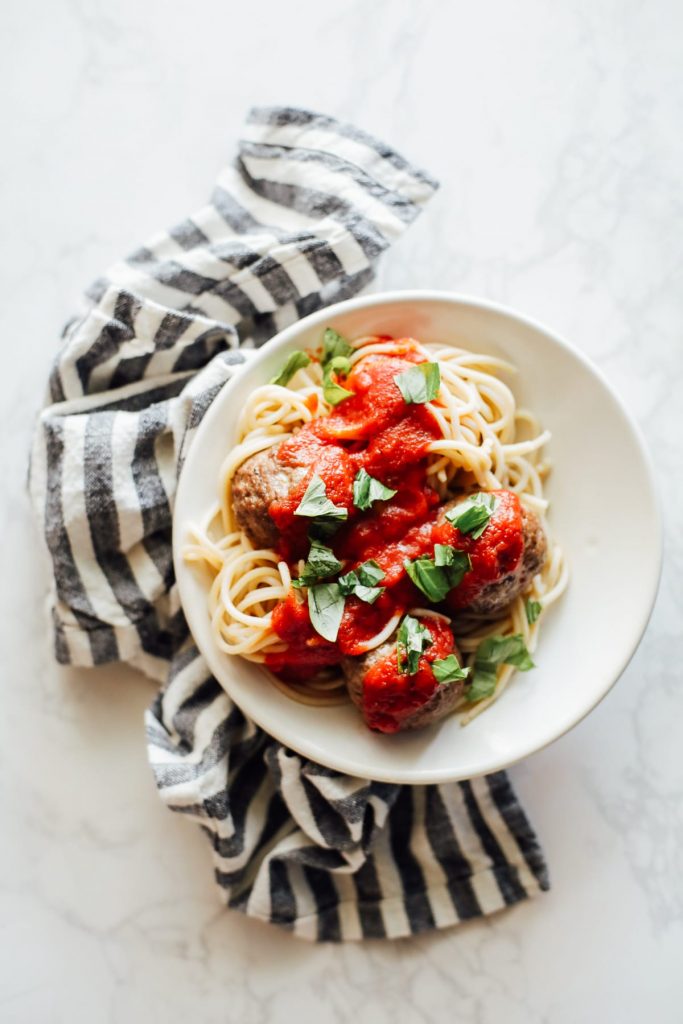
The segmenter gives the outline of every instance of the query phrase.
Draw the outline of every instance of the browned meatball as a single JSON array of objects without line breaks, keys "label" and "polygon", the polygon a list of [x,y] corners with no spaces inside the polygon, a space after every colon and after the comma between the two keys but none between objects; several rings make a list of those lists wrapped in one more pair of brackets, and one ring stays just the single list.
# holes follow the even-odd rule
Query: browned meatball
[{"label": "browned meatball", "polygon": [[547,540],[542,526],[536,514],[522,505],[522,522],[524,541],[524,550],[520,575],[520,581],[519,592],[524,592],[530,584],[532,579],[542,568],[546,560],[547,548]]},{"label": "browned meatball", "polygon": [[291,467],[280,462],[277,456],[279,445],[275,445],[250,457],[237,469],[232,482],[232,500],[235,516],[239,525],[247,534],[253,543],[260,547],[274,547],[278,538],[278,531],[268,512],[272,500],[283,500],[302,481],[308,470],[304,467]]},{"label": "browned meatball", "polygon": [[[473,600],[466,605],[466,610],[481,614],[491,615],[500,612],[529,587],[532,579],[542,568],[546,558],[547,546],[546,536],[537,515],[520,503],[523,539],[523,553],[522,558],[515,570],[507,573],[499,580],[484,585]],[[442,508],[442,514],[462,501],[461,497],[445,504]]]},{"label": "browned meatball", "polygon": [[[386,727],[378,726],[376,721],[369,720],[363,698],[365,676],[374,665],[388,657],[396,658],[396,632],[390,639],[364,656],[342,658],[341,664],[349,695],[371,728],[378,728],[382,731],[389,732],[412,730],[430,725],[445,717],[453,711],[466,686],[466,680],[461,680],[437,685],[430,697],[420,700],[420,694],[410,694],[414,677],[405,676],[405,691],[411,698],[414,705],[408,713],[395,713],[389,697],[386,709]],[[456,649],[452,652],[461,660]]]}]

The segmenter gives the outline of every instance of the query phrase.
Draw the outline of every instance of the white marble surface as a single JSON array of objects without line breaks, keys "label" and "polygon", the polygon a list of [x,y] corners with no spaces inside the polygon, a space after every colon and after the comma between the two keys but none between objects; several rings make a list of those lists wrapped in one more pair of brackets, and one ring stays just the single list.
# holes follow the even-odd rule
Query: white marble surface
[{"label": "white marble surface", "polygon": [[[0,512],[3,533],[0,900],[0,1018],[5,1022],[239,1022],[243,1024],[477,1021],[485,1024],[676,1021],[683,1019],[683,700],[680,680],[682,539],[672,531],[680,517],[683,384],[681,270],[683,244],[681,6],[676,0],[597,0],[485,2],[276,3],[67,0],[6,0],[2,8],[2,328]],[[343,116],[391,141],[442,178],[442,192],[381,268],[381,286],[454,288],[504,301],[548,322],[591,355],[609,375],[640,421],[652,446],[662,487],[670,543],[658,605],[642,647],[611,696],[574,732],[512,772],[545,846],[554,880],[551,894],[484,923],[393,945],[313,947],[222,910],[215,897],[204,838],[158,802],[145,760],[141,715],[153,692],[149,683],[117,668],[95,673],[58,671],[52,660],[44,607],[47,582],[23,490],[29,434],[58,334],[80,291],[107,264],[202,202],[251,102],[293,102]]]}]

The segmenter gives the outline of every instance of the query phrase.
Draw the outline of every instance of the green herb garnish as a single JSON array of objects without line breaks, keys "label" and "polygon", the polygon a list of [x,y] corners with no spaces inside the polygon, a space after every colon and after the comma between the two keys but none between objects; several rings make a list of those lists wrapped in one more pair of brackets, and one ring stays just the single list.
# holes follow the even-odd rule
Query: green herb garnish
[{"label": "green herb garnish", "polygon": [[324,517],[313,517],[308,533],[308,538],[310,542],[317,541],[324,542],[330,540],[337,532],[342,524],[343,520],[336,518],[328,518]]},{"label": "green herb garnish", "polygon": [[493,666],[475,666],[475,671],[470,684],[465,693],[465,697],[467,701],[472,703],[489,696],[495,692],[497,680],[497,668],[494,664]]},{"label": "green herb garnish", "polygon": [[480,492],[467,498],[445,513],[445,518],[463,534],[469,534],[474,539],[479,539],[487,527],[496,504],[495,495]]},{"label": "green herb garnish", "polygon": [[312,478],[302,499],[294,514],[300,516],[309,517],[313,520],[309,533],[310,542],[328,540],[348,518],[348,512],[346,508],[337,506],[327,497],[325,482],[316,474]]},{"label": "green herb garnish", "polygon": [[542,610],[542,606],[539,601],[528,599],[525,604],[525,608],[527,621],[530,625],[536,622]]},{"label": "green herb garnish", "polygon": [[461,667],[455,655],[451,654],[443,659],[435,659],[431,665],[434,675],[438,682],[443,685],[452,683],[467,678],[471,669]]},{"label": "green herb garnish", "polygon": [[397,662],[399,672],[414,675],[418,670],[420,657],[427,648],[432,645],[433,641],[429,632],[416,618],[406,614],[401,622],[397,634]]},{"label": "green herb garnish", "polygon": [[384,592],[385,588],[376,586],[386,575],[375,560],[368,560],[357,568],[339,578],[339,585],[343,596],[355,596],[367,603],[371,604]]},{"label": "green herb garnish", "polygon": [[331,328],[327,328],[324,333],[323,340],[323,349],[321,362],[323,370],[323,392],[325,400],[330,404],[334,406],[355,394],[342,386],[336,380],[336,375],[346,376],[350,370],[349,356],[353,354],[354,348],[344,337]]},{"label": "green herb garnish", "polygon": [[333,374],[337,375],[346,376],[350,370],[350,364],[349,359],[345,356],[335,356],[324,365],[323,374],[323,392],[325,400],[331,405],[336,406],[347,398],[352,397],[354,393],[340,385]]},{"label": "green herb garnish", "polygon": [[297,371],[309,365],[311,361],[310,357],[302,350],[296,350],[290,353],[284,365],[278,374],[271,378],[270,383],[275,385],[286,386]]},{"label": "green herb garnish", "polygon": [[535,667],[521,633],[509,636],[493,636],[483,639],[476,650],[472,681],[465,695],[468,701],[473,702],[489,696],[495,691],[497,680],[497,667],[502,664],[512,665],[523,671],[527,671]]},{"label": "green herb garnish", "polygon": [[292,585],[298,588],[307,587],[319,581],[335,574],[342,568],[342,563],[335,557],[333,550],[323,544],[318,540],[312,539],[309,554],[302,573],[298,579],[292,580]]},{"label": "green herb garnish", "polygon": [[450,545],[446,545],[438,543],[434,545],[434,562],[437,567],[448,567],[453,568],[459,571],[463,565],[466,572],[471,566],[470,558],[466,553],[459,550]]},{"label": "green herb garnish", "polygon": [[471,569],[471,561],[469,555],[448,545],[437,544],[434,548],[434,557],[422,556],[412,561],[408,560],[404,561],[404,568],[413,582],[431,602],[438,603],[444,599],[449,592],[461,582],[466,572]]},{"label": "green herb garnish", "polygon": [[344,521],[348,518],[348,512],[346,508],[335,505],[327,496],[325,483],[317,473],[312,478],[294,514],[298,516],[311,517],[322,517],[335,520]]},{"label": "green herb garnish", "polygon": [[416,365],[393,378],[400,390],[405,402],[409,404],[424,404],[432,400],[437,396],[440,386],[440,371],[438,363],[427,362]]},{"label": "green herb garnish", "polygon": [[324,369],[333,359],[340,357],[350,357],[355,351],[353,347],[345,338],[332,328],[327,328],[324,333],[323,340],[323,349],[321,361]]},{"label": "green herb garnish", "polygon": [[318,634],[332,643],[336,640],[343,615],[345,602],[338,583],[323,583],[308,587],[308,606],[311,623]]},{"label": "green herb garnish", "polygon": [[361,468],[354,479],[353,488],[353,502],[356,508],[364,511],[370,509],[373,503],[378,500],[387,500],[394,496],[398,491],[387,487],[378,480],[369,475],[365,470]]}]

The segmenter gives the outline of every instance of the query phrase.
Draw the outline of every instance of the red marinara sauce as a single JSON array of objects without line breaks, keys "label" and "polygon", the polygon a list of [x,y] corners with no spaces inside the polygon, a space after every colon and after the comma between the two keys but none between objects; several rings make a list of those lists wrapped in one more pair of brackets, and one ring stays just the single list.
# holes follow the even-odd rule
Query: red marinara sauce
[{"label": "red marinara sauce", "polygon": [[[307,468],[300,482],[285,499],[272,502],[268,512],[279,530],[278,553],[290,564],[308,554],[311,519],[294,514],[312,477],[317,474],[325,483],[328,499],[348,510],[348,520],[327,543],[344,563],[344,573],[373,558],[384,572],[384,592],[372,605],[349,596],[335,644],[326,640],[313,629],[303,595],[294,589],[273,609],[273,631],[289,646],[283,653],[266,655],[267,667],[285,679],[308,679],[324,668],[338,664],[342,656],[364,654],[364,644],[378,634],[394,616],[428,601],[407,576],[403,562],[425,555],[432,557],[435,543],[448,544],[469,552],[473,568],[448,596],[446,603],[451,610],[464,607],[487,585],[518,569],[523,553],[521,510],[517,496],[507,491],[496,491],[496,506],[486,530],[478,540],[462,534],[440,515],[438,495],[426,484],[426,449],[431,441],[442,436],[435,418],[426,405],[407,404],[393,378],[425,359],[410,339],[395,342],[395,355],[370,355],[358,362],[343,384],[355,394],[338,405],[329,416],[314,419],[279,447],[277,456],[284,465]],[[353,506],[353,481],[360,468],[397,492],[389,501],[377,501],[367,512]],[[435,684],[431,669],[420,669],[423,688]],[[436,642],[420,661],[438,658]]]},{"label": "red marinara sauce", "polygon": [[455,650],[454,638],[448,625],[440,619],[426,618],[421,622],[431,634],[432,643],[420,657],[417,672],[411,676],[399,671],[396,646],[393,646],[391,653],[374,663],[366,673],[363,679],[362,709],[364,719],[370,728],[387,733],[399,732],[403,721],[429,702],[440,685],[434,675],[431,664],[434,660],[445,658]]},{"label": "red marinara sauce", "polygon": [[287,597],[276,605],[272,617],[272,625],[276,634],[289,645],[283,653],[267,654],[266,663],[270,669],[283,679],[293,681],[311,678],[323,669],[339,663],[340,656],[337,644],[329,642],[315,631],[311,623],[306,602],[294,588],[290,588]]},{"label": "red marinara sauce", "polygon": [[[325,482],[327,496],[334,504],[348,508],[350,520],[359,517],[353,505],[353,481],[360,468],[392,488],[402,479],[407,469],[423,461],[427,444],[441,435],[435,418],[426,406],[406,404],[394,378],[424,359],[412,341],[396,342],[396,355],[369,355],[356,365],[344,384],[354,395],[338,405],[329,416],[314,419],[281,445],[277,457],[285,466],[306,467],[309,471],[285,499],[272,502],[268,511],[280,534],[280,553],[287,559],[304,557],[307,551],[306,539],[310,522],[294,515],[313,475],[318,475]],[[411,493],[405,490],[396,507]]]},{"label": "red marinara sauce", "polygon": [[[410,339],[396,342],[395,355],[370,355],[358,363],[344,384],[353,393],[328,416],[312,420],[278,448],[278,458],[286,466],[305,466],[309,471],[285,499],[272,502],[268,512],[280,531],[279,552],[289,563],[308,554],[310,519],[294,516],[312,476],[317,474],[325,483],[327,498],[348,510],[349,520],[327,543],[345,563],[345,573],[381,553],[388,540],[397,540],[426,521],[439,499],[425,483],[424,457],[428,443],[441,435],[435,418],[427,407],[407,404],[393,378],[425,359]],[[300,593],[293,591],[273,610],[273,631],[289,645],[284,653],[267,655],[267,666],[284,678],[308,679],[324,667],[338,663],[342,655],[360,655],[364,643],[376,636],[393,616],[414,602],[415,592],[401,565],[410,550],[408,546],[393,570],[382,583],[386,592],[371,605],[349,596],[336,642],[331,644],[316,633],[310,622],[307,606]],[[361,467],[398,493],[390,500],[375,503],[370,511],[360,512],[353,504],[353,481]],[[404,578],[404,588],[390,586]]]},{"label": "red marinara sauce", "polygon": [[488,524],[481,537],[475,540],[469,535],[463,534],[442,517],[434,528],[433,537],[435,542],[450,545],[469,554],[472,567],[465,575],[461,583],[448,594],[446,604],[454,611],[464,608],[474,600],[486,586],[500,581],[509,575],[517,572],[521,565],[524,548],[524,541],[521,504],[518,495],[508,490],[498,490],[491,492],[496,498],[495,507]]}]

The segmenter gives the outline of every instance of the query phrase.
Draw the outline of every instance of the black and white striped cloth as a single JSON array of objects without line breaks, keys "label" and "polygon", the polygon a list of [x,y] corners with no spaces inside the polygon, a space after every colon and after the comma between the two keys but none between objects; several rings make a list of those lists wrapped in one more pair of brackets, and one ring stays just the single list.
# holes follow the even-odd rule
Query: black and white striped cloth
[{"label": "black and white striped cloth", "polygon": [[216,878],[226,904],[310,939],[396,938],[493,912],[547,888],[547,871],[538,843],[504,773],[450,786],[400,787],[339,775],[286,750],[247,720],[217,684],[192,642],[179,603],[171,559],[171,520],[178,470],[198,424],[215,395],[256,347],[295,319],[356,292],[371,280],[376,259],[417,215],[437,184],[384,144],[350,126],[302,109],[254,109],[248,117],[235,165],[221,173],[209,205],[117,264],[90,289],[84,311],[67,326],[34,438],[30,479],[32,498],[52,562],[54,581],[53,615],[56,655],[60,663],[87,666],[124,661],[163,683],[147,717],[148,752],[160,794],[169,807],[200,823],[212,842]]}]

